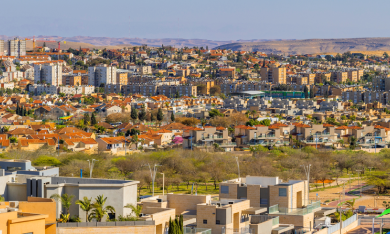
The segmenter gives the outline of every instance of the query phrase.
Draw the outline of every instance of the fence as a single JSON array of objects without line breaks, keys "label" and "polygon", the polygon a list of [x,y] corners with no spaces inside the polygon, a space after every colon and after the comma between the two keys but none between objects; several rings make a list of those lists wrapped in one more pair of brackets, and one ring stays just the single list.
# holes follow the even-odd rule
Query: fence
[{"label": "fence", "polygon": [[155,221],[149,220],[151,221],[126,221],[106,222],[81,222],[79,223],[75,222],[61,223],[57,223],[57,227],[94,227],[113,226],[132,226],[151,225],[155,225]]},{"label": "fence", "polygon": [[203,228],[198,228],[188,227],[184,227],[183,234],[211,234],[211,229]]},{"label": "fence", "polygon": [[[342,226],[343,230],[345,228],[357,220],[357,214],[354,214],[354,215],[344,221],[342,221]],[[327,229],[327,234],[332,234],[338,231],[339,229],[340,231],[340,223],[336,223],[338,224],[333,225]]]},{"label": "fence", "polygon": [[252,229],[249,228],[249,226],[247,227],[243,227],[238,229],[230,228],[223,227],[222,230],[222,234],[252,234]]}]

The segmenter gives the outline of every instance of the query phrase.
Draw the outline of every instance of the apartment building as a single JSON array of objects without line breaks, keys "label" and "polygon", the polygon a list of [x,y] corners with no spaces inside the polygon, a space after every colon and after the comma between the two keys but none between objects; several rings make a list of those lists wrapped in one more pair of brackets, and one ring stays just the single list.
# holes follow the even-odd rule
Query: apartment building
[{"label": "apartment building", "polygon": [[63,75],[62,80],[62,85],[74,86],[78,86],[82,85],[82,81],[80,80],[82,80],[81,76],[70,74],[66,75]]},{"label": "apartment building", "polygon": [[52,199],[37,198],[33,197],[28,197],[26,201],[24,201],[0,202],[0,221],[3,221],[0,225],[0,230],[4,234],[56,234],[56,202]]},{"label": "apartment building", "polygon": [[262,67],[260,72],[261,76],[261,80],[267,82],[274,84],[285,84],[287,79],[286,78],[287,74],[286,73],[286,67],[284,66],[270,65],[270,67]]},{"label": "apartment building", "polygon": [[220,147],[225,149],[225,151],[232,151],[236,144],[231,142],[231,137],[228,136],[228,132],[227,128],[219,127],[205,126],[204,129],[196,128],[188,128],[183,134],[183,149],[204,148],[214,148],[214,144],[216,144]]},{"label": "apartment building", "polygon": [[152,74],[152,71],[151,66],[141,66],[139,69],[140,74],[143,75],[148,75]]},{"label": "apartment building", "polygon": [[218,76],[220,77],[235,78],[236,78],[236,73],[235,68],[222,68],[218,70]]},{"label": "apartment building", "polygon": [[337,101],[336,100],[332,101],[322,101],[319,106],[319,110],[322,112],[327,111],[336,111],[343,110],[344,106],[343,106],[341,101]]},{"label": "apartment building", "polygon": [[157,95],[164,95],[168,97],[175,97],[175,93],[176,95],[178,93],[180,97],[183,96],[188,96],[190,97],[195,96],[196,98],[197,94],[197,87],[192,85],[162,85],[157,87]]},{"label": "apartment building", "polygon": [[3,56],[4,54],[4,49],[5,51],[4,44],[4,40],[0,40],[0,56]]},{"label": "apartment building", "polygon": [[382,104],[387,104],[387,101],[389,100],[385,100],[386,96],[384,95],[388,93],[387,92],[377,91],[365,91],[363,94],[363,100],[365,104],[371,103],[378,102]]},{"label": "apartment building", "polygon": [[364,74],[364,70],[362,69],[349,69],[347,70],[348,76],[348,80],[349,80],[353,82],[357,82],[361,80]]},{"label": "apartment building", "polygon": [[41,93],[52,94],[57,94],[58,92],[58,86],[49,85],[45,84],[33,84],[33,85],[28,86],[29,92],[33,92],[36,95],[43,94]]},{"label": "apartment building", "polygon": [[386,75],[376,76],[372,79],[372,86],[373,90],[380,91],[390,91],[390,74],[384,74]]},{"label": "apartment building", "polygon": [[293,139],[298,140],[305,145],[311,146],[319,148],[331,148],[337,141],[337,133],[335,133],[335,129],[334,125],[328,124],[315,124],[309,125],[301,123],[293,123],[292,125],[291,132]]},{"label": "apartment building", "polygon": [[9,40],[8,39],[6,49],[7,47],[8,56],[13,56],[18,57],[27,55],[26,54],[26,40],[21,40],[17,38],[12,39],[14,40]]},{"label": "apartment building", "polygon": [[246,177],[220,182],[219,199],[248,199],[250,202],[250,207],[255,208],[259,211],[268,212],[268,216],[278,216],[280,224],[291,224],[297,227],[304,227],[309,228],[314,226],[314,212],[321,210],[320,202],[308,200],[309,196],[307,180],[291,180],[287,182],[283,182],[277,177],[247,176]]},{"label": "apartment building", "polygon": [[49,62],[35,63],[34,66],[34,82],[37,84],[41,83],[44,84],[49,84],[54,86],[58,86],[62,85],[63,78],[62,77],[62,66],[63,68],[62,62],[56,61],[51,61]]},{"label": "apartment building", "polygon": [[[105,87],[105,93],[107,94],[114,93],[116,94],[123,93],[122,89],[125,89],[121,87],[125,87],[123,85],[119,84],[106,84]],[[140,92],[136,93],[138,92],[134,93],[126,93],[126,95],[133,94],[137,94]]]},{"label": "apartment building", "polygon": [[[314,73],[303,73],[299,75],[303,75],[301,76],[308,78],[306,79],[307,83],[305,84],[313,85],[311,84],[315,84],[315,82],[316,74]],[[297,85],[301,85],[303,84],[299,84]]]},{"label": "apartment building", "polygon": [[128,76],[128,83],[126,84],[142,84],[154,82],[159,81],[165,81],[165,77],[161,77],[151,76],[132,75],[133,76]]},{"label": "apartment building", "polygon": [[226,109],[233,109],[238,110],[238,111],[247,109],[246,100],[242,99],[238,97],[231,97],[233,98],[228,98],[223,101],[223,107]]},{"label": "apartment building", "polygon": [[327,72],[317,72],[319,73],[315,73],[315,83],[324,83],[326,81],[331,81],[332,74]]},{"label": "apartment building", "polygon": [[278,146],[289,145],[288,139],[288,135],[290,132],[289,127],[284,124],[279,123],[269,126],[258,125],[251,127],[252,126],[239,125],[235,127],[235,133],[234,133],[236,140],[237,146],[242,147],[257,145],[270,146]]},{"label": "apartment building", "polygon": [[351,101],[356,104],[356,103],[363,102],[364,98],[364,92],[362,91],[346,91],[342,93],[342,100],[345,101]]},{"label": "apartment building", "polygon": [[93,86],[70,86],[66,85],[68,86],[62,86],[58,87],[58,91],[59,93],[63,93],[69,95],[81,94],[88,95],[94,93],[95,87]]},{"label": "apartment building", "polygon": [[333,72],[332,73],[332,81],[339,83],[342,83],[347,81],[348,79],[348,72],[342,71],[335,71]]},{"label": "apartment building", "polygon": [[128,83],[128,73],[126,72],[117,72],[116,77],[116,84],[123,85],[127,85]]},{"label": "apartment building", "polygon": [[115,66],[101,65],[97,65],[99,66],[89,67],[88,70],[89,84],[87,85],[99,86],[102,84],[106,85],[107,84],[116,84],[117,78],[117,69]]}]

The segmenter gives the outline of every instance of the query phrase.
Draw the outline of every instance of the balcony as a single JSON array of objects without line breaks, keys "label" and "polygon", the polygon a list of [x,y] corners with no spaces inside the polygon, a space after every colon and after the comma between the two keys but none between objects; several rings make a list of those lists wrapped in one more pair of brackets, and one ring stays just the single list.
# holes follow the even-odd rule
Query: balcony
[{"label": "balcony", "polygon": [[275,145],[273,144],[278,145],[288,145],[291,143],[288,141],[277,141],[275,142],[270,141],[266,142],[250,142],[247,144],[253,146],[260,145],[264,146]]},{"label": "balcony", "polygon": [[291,208],[279,207],[279,205],[278,204],[269,207],[269,214],[273,214],[292,215],[304,215],[317,211],[317,209],[321,208],[321,202],[319,201],[313,201],[305,207],[299,208]]},{"label": "balcony", "polygon": [[254,137],[254,139],[262,139],[275,137],[275,134],[264,134]]}]

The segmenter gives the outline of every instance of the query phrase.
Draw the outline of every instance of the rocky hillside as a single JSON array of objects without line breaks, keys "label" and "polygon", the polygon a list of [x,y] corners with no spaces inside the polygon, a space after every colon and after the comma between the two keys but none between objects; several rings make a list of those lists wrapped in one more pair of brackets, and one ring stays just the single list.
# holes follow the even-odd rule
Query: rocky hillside
[{"label": "rocky hillside", "polygon": [[260,51],[268,53],[298,54],[328,53],[326,52],[343,53],[349,51],[386,51],[390,50],[390,38],[351,38],[349,39],[318,39],[296,40],[281,40],[258,42],[237,42],[223,45],[218,47],[220,48],[237,50],[248,51]]}]

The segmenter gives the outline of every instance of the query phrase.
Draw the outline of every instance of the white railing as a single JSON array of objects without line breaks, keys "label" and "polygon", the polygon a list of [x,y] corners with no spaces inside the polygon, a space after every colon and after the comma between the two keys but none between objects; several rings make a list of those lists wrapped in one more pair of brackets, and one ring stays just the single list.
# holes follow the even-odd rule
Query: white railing
[{"label": "white railing", "polygon": [[[354,214],[354,215],[344,221],[342,221],[342,226],[343,230],[345,228],[357,220],[357,214]],[[332,234],[338,231],[339,229],[340,231],[340,223],[336,223],[338,224],[333,225],[327,229],[327,234]]]}]

